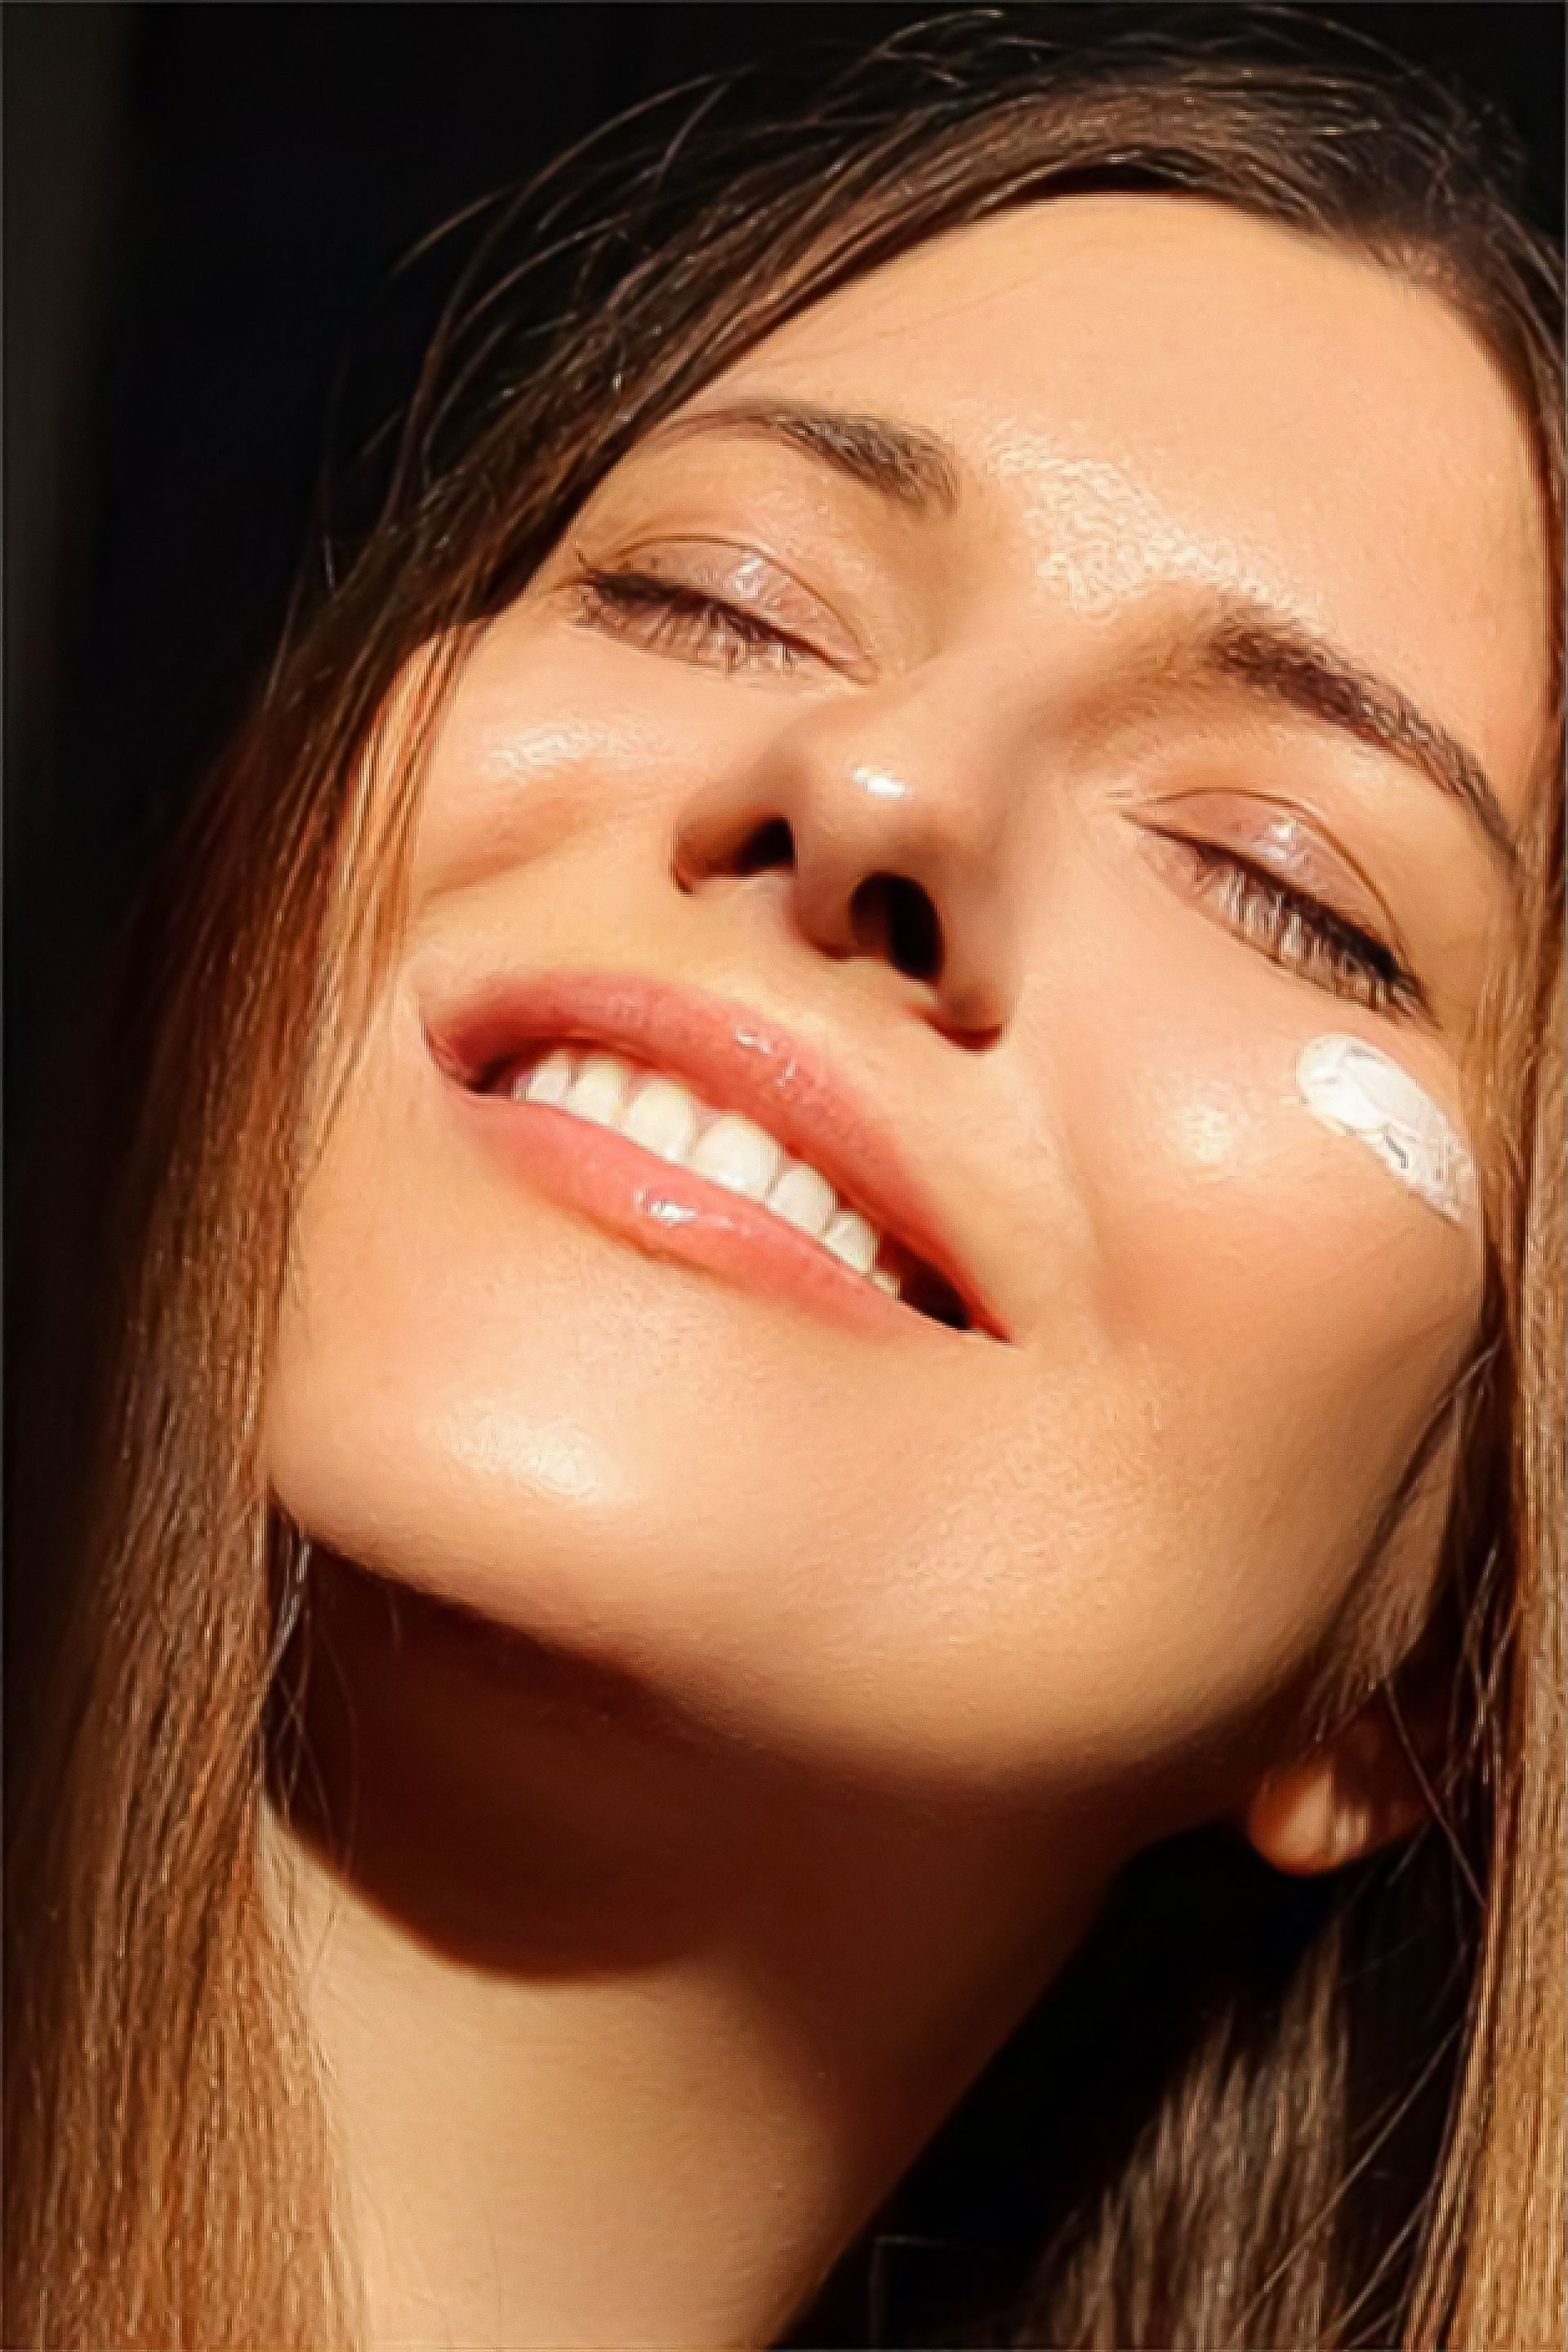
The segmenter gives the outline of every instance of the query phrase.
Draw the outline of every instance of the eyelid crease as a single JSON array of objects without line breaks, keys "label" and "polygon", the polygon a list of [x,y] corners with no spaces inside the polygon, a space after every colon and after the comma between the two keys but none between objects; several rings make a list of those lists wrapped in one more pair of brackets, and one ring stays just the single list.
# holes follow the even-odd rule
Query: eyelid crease
[{"label": "eyelid crease", "polygon": [[[1414,965],[1414,953],[1403,927],[1378,884],[1356,854],[1297,804],[1267,793],[1209,786],[1160,800],[1160,809],[1239,810],[1246,814],[1254,811],[1273,811],[1273,824],[1282,821],[1299,829],[1307,845],[1321,852],[1330,868],[1342,867],[1372,904],[1373,919],[1387,928],[1390,946],[1407,966]],[[1268,860],[1262,845],[1244,840],[1235,845],[1237,856],[1253,862],[1274,877],[1315,897],[1312,882],[1292,872],[1286,863]],[[1325,904],[1352,928],[1363,919],[1356,912]]]},{"label": "eyelid crease", "polygon": [[[1373,1011],[1431,1022],[1434,1017],[1426,984],[1392,946],[1347,916],[1227,845],[1164,827],[1146,825],[1144,830],[1192,856],[1205,885],[1228,874],[1247,888],[1262,892],[1277,909],[1279,920],[1294,919],[1302,925],[1325,958],[1338,952],[1352,959],[1360,971],[1366,993],[1318,982],[1307,960],[1283,954],[1270,955],[1270,960],[1335,993],[1363,1001]],[[1225,920],[1238,937],[1252,938],[1266,955],[1269,947],[1244,930],[1240,918],[1227,914]]]},{"label": "eyelid crease", "polygon": [[[870,668],[870,658],[859,636],[831,600],[805,582],[787,562],[752,541],[733,541],[711,534],[684,537],[665,532],[626,544],[616,555],[591,562],[580,547],[573,550],[581,571],[611,575],[639,572],[658,583],[711,597],[715,603],[732,603],[736,612],[767,621],[847,673]],[[807,635],[807,625],[791,616],[773,616],[760,600],[737,593],[733,583],[723,577],[712,583],[672,572],[667,574],[653,569],[660,555],[680,550],[721,550],[774,572],[814,610],[822,614],[843,638],[842,647],[829,649]]]},{"label": "eyelid crease", "polygon": [[[678,658],[715,667],[726,676],[754,666],[752,657],[773,657],[769,666],[783,674],[807,661],[833,672],[842,667],[811,640],[761,614],[696,586],[624,566],[618,569],[590,566],[571,582],[582,621],[654,651],[668,651]],[[706,652],[689,642],[706,637]],[[731,657],[736,639],[744,650]],[[685,646],[677,641],[688,634]]]}]

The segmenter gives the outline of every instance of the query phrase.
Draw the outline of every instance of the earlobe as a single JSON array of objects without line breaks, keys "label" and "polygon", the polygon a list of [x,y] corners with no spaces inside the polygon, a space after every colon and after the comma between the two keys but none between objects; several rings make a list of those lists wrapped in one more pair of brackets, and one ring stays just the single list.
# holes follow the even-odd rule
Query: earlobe
[{"label": "earlobe", "polygon": [[1331,1738],[1263,1777],[1240,1814],[1243,1832],[1259,1855],[1283,1873],[1303,1875],[1318,1874],[1362,1858],[1416,1830],[1431,1814],[1427,1786],[1385,1699],[1381,1696],[1363,1708]]}]

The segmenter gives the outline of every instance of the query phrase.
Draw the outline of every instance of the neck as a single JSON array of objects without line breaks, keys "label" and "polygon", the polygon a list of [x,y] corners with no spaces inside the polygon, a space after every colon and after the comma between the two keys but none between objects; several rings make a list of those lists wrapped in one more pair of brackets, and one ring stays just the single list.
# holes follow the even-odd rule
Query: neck
[{"label": "neck", "polygon": [[303,1771],[275,1774],[269,1826],[327,2083],[374,2346],[766,2346],[780,2333],[1079,1937],[1100,1890],[1058,1883],[1083,1833],[1042,1809],[1008,1820],[968,1799],[830,1782],[682,1723],[636,1686],[356,1571],[331,1565],[315,1591],[309,1645],[323,1670],[306,1673],[299,1643],[285,1677],[309,1758]]}]

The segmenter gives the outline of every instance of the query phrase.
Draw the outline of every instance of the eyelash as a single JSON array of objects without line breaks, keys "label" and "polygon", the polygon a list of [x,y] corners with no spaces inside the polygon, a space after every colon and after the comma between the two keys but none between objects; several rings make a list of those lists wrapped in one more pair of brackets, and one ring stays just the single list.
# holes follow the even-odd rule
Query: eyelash
[{"label": "eyelash", "polygon": [[785,671],[816,652],[806,641],[721,598],[686,583],[632,569],[615,570],[584,566],[578,576],[586,617],[654,649],[710,663],[730,674],[749,666]]},{"label": "eyelash", "polygon": [[[1420,982],[1384,942],[1316,899],[1231,850],[1155,828],[1192,862],[1200,896],[1217,908],[1228,926],[1279,965],[1375,1013],[1410,1017],[1428,1013],[1426,994]],[[790,671],[804,658],[823,658],[806,641],[706,591],[631,568],[616,570],[584,565],[578,581],[585,618],[648,647],[714,665],[729,675],[747,667]]]},{"label": "eyelash", "polygon": [[1384,941],[1310,895],[1290,887],[1275,875],[1228,849],[1166,832],[1163,835],[1194,862],[1200,895],[1217,907],[1227,924],[1280,966],[1378,1013],[1416,1018],[1429,1013],[1428,999],[1421,982]]}]

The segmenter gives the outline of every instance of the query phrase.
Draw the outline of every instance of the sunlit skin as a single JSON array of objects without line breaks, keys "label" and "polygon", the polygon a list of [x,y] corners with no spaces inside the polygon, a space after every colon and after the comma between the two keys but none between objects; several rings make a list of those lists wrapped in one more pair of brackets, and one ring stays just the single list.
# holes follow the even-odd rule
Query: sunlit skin
[{"label": "sunlit skin", "polygon": [[[1323,1869],[1409,1827],[1416,1803],[1375,1708],[1303,1757],[1300,1708],[1376,1575],[1414,1630],[1433,1570],[1445,1460],[1371,1568],[1371,1533],[1467,1353],[1482,1294],[1479,1232],[1440,1217],[1295,1098],[1296,1057],[1325,1030],[1381,1046],[1462,1127],[1465,1065],[1484,975],[1509,934],[1514,882],[1485,825],[1415,761],[1183,655],[1223,598],[1270,614],[1391,684],[1468,754],[1516,824],[1540,741],[1546,688],[1539,510],[1523,434],[1492,363],[1441,301],[1371,265],[1213,205],[1101,195],[1038,205],[933,242],[791,322],[620,463],[521,600],[476,638],[436,742],[415,846],[408,921],[354,1081],[306,1193],[274,1387],[269,1459],[279,1500],[310,1537],[336,1680],[310,1701],[328,1831],[284,1834],[313,1936],[313,2012],[334,2073],[378,2344],[765,2344],[1079,1937],[1114,1870],[1152,1838],[1224,1817],[1284,1869]],[[832,1066],[889,1130],[1002,1329],[955,1331],[900,1307],[863,1320],[637,1244],[484,1148],[426,1032],[491,981],[540,972],[646,975],[761,1015]],[[918,508],[734,412],[784,402],[891,420],[942,446],[952,479]],[[872,873],[919,885],[940,923],[941,959],[914,971],[849,902]],[[1338,916],[1328,951],[1238,887],[1234,857]],[[676,614],[612,582],[631,570],[687,590]],[[353,1748],[355,1860],[336,1861]]]}]

